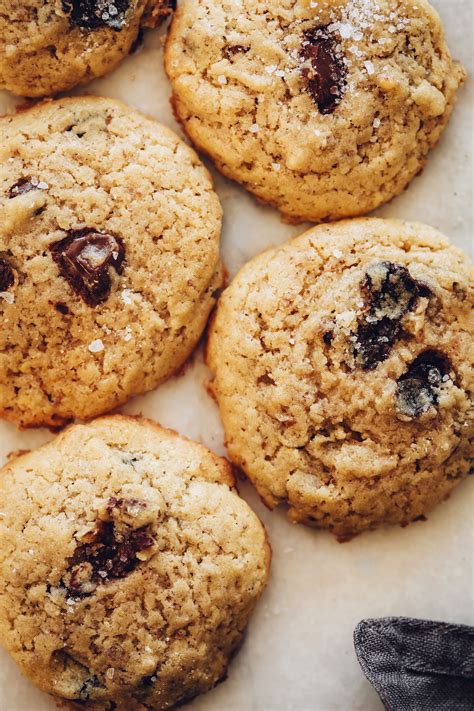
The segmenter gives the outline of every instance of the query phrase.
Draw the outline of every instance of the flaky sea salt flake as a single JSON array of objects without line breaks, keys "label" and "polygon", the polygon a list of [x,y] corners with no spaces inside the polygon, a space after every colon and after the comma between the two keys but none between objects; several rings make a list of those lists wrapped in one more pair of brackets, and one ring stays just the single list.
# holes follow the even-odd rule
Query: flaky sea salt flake
[{"label": "flaky sea salt flake", "polygon": [[103,341],[100,339],[96,339],[89,344],[88,349],[91,353],[98,353],[103,351],[105,347]]}]

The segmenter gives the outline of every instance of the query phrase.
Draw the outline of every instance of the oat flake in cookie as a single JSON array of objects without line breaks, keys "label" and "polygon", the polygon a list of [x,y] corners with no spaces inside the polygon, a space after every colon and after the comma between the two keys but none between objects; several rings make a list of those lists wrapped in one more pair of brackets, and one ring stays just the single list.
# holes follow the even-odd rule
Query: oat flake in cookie
[{"label": "oat flake in cookie", "polygon": [[274,205],[289,218],[317,221],[365,214],[400,193],[423,167],[429,151],[437,142],[452,112],[456,91],[466,75],[461,65],[450,58],[439,16],[425,0],[297,0],[293,2],[250,0],[220,3],[210,0],[182,0],[174,17],[166,49],[166,68],[173,86],[173,99],[175,114],[194,143],[213,158],[218,168],[227,176],[238,181],[263,201]]},{"label": "oat flake in cookie", "polygon": [[195,154],[174,133],[120,103],[108,99],[80,98],[45,103],[25,112],[0,119],[0,395],[0,415],[23,426],[38,425],[59,426],[74,418],[88,419],[124,403],[130,397],[155,387],[182,365],[198,341],[224,278],[219,256],[221,209],[208,173]]},{"label": "oat flake in cookie", "polygon": [[246,473],[270,508],[286,502],[290,520],[329,529],[342,540],[385,523],[406,524],[432,510],[468,473],[473,454],[474,414],[473,309],[474,301],[473,268],[466,256],[435,230],[425,225],[378,219],[359,219],[314,228],[279,248],[266,251],[244,267],[220,299],[208,346],[208,362],[215,378],[211,384],[222,414],[229,455]]},{"label": "oat flake in cookie", "polygon": [[229,661],[241,643],[245,627],[267,580],[271,554],[262,523],[236,492],[230,464],[207,449],[149,421],[114,416],[69,429],[43,448],[10,461],[1,471],[0,480],[0,639],[27,677],[44,691],[69,702],[68,707],[93,711],[164,711],[212,688],[225,675]]},{"label": "oat flake in cookie", "polygon": [[111,71],[130,50],[142,27],[153,27],[170,14],[175,4],[173,0],[0,0],[0,86],[22,96],[45,96],[66,90],[77,84],[90,81]]}]

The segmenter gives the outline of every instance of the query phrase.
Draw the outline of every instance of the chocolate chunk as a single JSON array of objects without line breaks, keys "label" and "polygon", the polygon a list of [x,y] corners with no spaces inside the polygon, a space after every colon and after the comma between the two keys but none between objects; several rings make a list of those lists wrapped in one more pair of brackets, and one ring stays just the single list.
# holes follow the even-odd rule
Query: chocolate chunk
[{"label": "chocolate chunk", "polygon": [[451,370],[450,362],[446,357],[434,350],[427,350],[415,359],[405,374],[401,376],[397,384],[396,399],[396,409],[402,414],[411,417],[418,417],[438,402],[439,390],[443,381]]},{"label": "chocolate chunk", "polygon": [[336,38],[326,25],[306,32],[301,52],[301,56],[305,63],[302,73],[307,82],[308,90],[322,115],[330,114],[334,112],[341,101],[345,91],[347,71]]},{"label": "chocolate chunk", "polygon": [[79,700],[86,701],[94,697],[94,691],[102,686],[96,676],[93,676],[84,682],[79,690]]},{"label": "chocolate chunk", "polygon": [[112,521],[98,521],[95,533],[88,542],[77,547],[71,559],[66,578],[64,582],[69,594],[74,597],[84,597],[92,593],[100,583],[104,583],[112,579],[123,578],[135,569],[140,562],[138,554],[151,548],[155,542],[147,527],[135,530],[129,528],[119,532]]},{"label": "chocolate chunk", "polygon": [[36,185],[31,182],[31,178],[25,178],[20,179],[17,183],[10,187],[8,194],[9,198],[11,199],[20,195],[22,195],[33,190],[37,189],[37,181]]},{"label": "chocolate chunk", "polygon": [[406,268],[401,265],[387,261],[371,264],[367,269],[365,277],[361,284],[361,290],[370,314],[378,319],[385,318],[397,321],[412,309],[420,293],[419,287]]},{"label": "chocolate chunk", "polygon": [[365,370],[371,370],[378,366],[380,362],[386,360],[400,332],[400,324],[387,318],[384,318],[379,321],[375,320],[372,324],[362,320],[357,329],[355,349],[357,363]]},{"label": "chocolate chunk", "polygon": [[70,23],[79,27],[87,29],[95,29],[106,26],[117,31],[121,30],[125,24],[130,4],[129,0],[62,0],[62,5],[63,9],[69,16]]},{"label": "chocolate chunk", "polygon": [[59,302],[54,304],[55,309],[60,313],[63,315],[67,315],[71,312],[70,311],[66,304]]},{"label": "chocolate chunk", "polygon": [[224,51],[227,57],[230,58],[235,55],[238,54],[243,54],[248,52],[248,48],[244,46],[240,45],[229,45],[225,47]]},{"label": "chocolate chunk", "polygon": [[0,258],[0,292],[5,292],[13,286],[15,280],[13,267],[3,258]]},{"label": "chocolate chunk", "polygon": [[382,362],[387,359],[395,343],[402,331],[401,322],[405,315],[413,310],[420,296],[427,296],[431,293],[426,286],[415,281],[404,266],[387,261],[382,261],[371,265],[367,268],[365,276],[360,285],[361,292],[364,299],[364,311],[358,322],[358,326],[355,335],[354,353],[359,366],[366,370],[374,369]]},{"label": "chocolate chunk", "polygon": [[54,260],[57,264],[60,272],[74,291],[90,306],[94,307],[103,302],[108,298],[111,288],[111,278],[109,272],[109,267],[113,267],[119,275],[122,271],[125,252],[123,241],[119,238],[106,233],[100,233],[91,228],[78,231],[70,232],[67,237],[51,245],[50,249]]}]

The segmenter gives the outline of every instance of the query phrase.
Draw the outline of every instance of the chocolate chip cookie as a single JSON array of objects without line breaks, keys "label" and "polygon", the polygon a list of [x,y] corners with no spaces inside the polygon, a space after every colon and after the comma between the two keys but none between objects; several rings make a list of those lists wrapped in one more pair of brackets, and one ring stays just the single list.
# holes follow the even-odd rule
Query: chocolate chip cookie
[{"label": "chocolate chip cookie", "polygon": [[142,27],[153,27],[172,12],[176,0],[21,0],[0,0],[0,88],[5,88],[17,94],[31,97],[51,95],[108,73],[128,54]]},{"label": "chocolate chip cookie", "polygon": [[238,648],[251,613],[267,582],[270,554],[263,525],[235,490],[231,466],[206,449],[148,421],[114,416],[70,428],[51,443],[9,462],[0,474],[0,638],[27,677],[45,691],[71,703],[72,708],[100,711],[163,711],[212,688],[224,676],[231,657]]},{"label": "chocolate chip cookie", "polygon": [[329,529],[342,539],[384,523],[405,524],[431,511],[469,472],[469,460],[473,455],[474,412],[473,313],[473,269],[466,256],[432,228],[423,225],[376,219],[360,219],[314,228],[279,248],[269,250],[246,265],[221,297],[208,344],[208,362],[215,377],[211,386],[220,406],[230,457],[246,472],[269,507],[287,502],[290,520]]},{"label": "chocolate chip cookie", "polygon": [[0,119],[0,322],[0,415],[23,426],[38,425],[58,426],[73,418],[87,419],[116,407],[134,395],[153,388],[182,365],[198,341],[224,279],[219,254],[221,209],[208,173],[195,154],[174,133],[116,101],[89,97],[48,102],[27,111]]},{"label": "chocolate chip cookie", "polygon": [[182,0],[175,15],[166,48],[166,69],[172,83],[175,114],[194,143],[211,157],[225,175],[240,182],[264,202],[272,204],[292,220],[320,221],[365,214],[400,193],[423,167],[430,149],[437,143],[453,109],[456,91],[466,75],[460,64],[453,61],[446,44],[440,18],[425,0],[298,0],[294,2],[247,0],[224,4],[208,0]]}]

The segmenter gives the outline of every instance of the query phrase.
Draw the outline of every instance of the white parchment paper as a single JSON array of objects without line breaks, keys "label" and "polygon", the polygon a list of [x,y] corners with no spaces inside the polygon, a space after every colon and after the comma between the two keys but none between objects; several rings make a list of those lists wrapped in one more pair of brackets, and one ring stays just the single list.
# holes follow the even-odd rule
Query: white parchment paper
[{"label": "white parchment paper", "polygon": [[[402,528],[388,528],[361,536],[347,544],[338,544],[330,535],[287,523],[284,511],[267,512],[249,484],[241,483],[240,490],[267,525],[274,553],[270,584],[250,625],[245,646],[231,666],[228,681],[186,707],[193,711],[380,711],[383,706],[358,667],[352,644],[352,630],[360,619],[370,616],[403,615],[473,624],[474,478],[461,485],[426,521]],[[379,215],[422,221],[435,226],[472,254],[473,204],[473,85],[469,79],[446,133],[425,170],[404,194],[379,211]],[[123,411],[143,414],[209,446],[218,453],[224,453],[222,430],[217,409],[203,387],[208,374],[199,352],[185,374],[166,383],[154,392],[130,402]],[[304,226],[284,226],[275,210],[262,207],[242,189],[216,174],[216,186],[224,208],[223,257],[231,275],[251,256],[304,230]],[[76,91],[119,98],[178,131],[168,103],[170,89],[162,68],[163,29],[147,33],[143,49],[126,59],[113,74]],[[6,654],[0,650],[0,711],[53,711],[55,702],[34,688],[20,673]],[[431,0],[442,15],[452,53],[473,73],[472,0]],[[7,423],[0,423],[0,464],[9,451],[35,447],[53,437],[48,431],[20,432]],[[0,114],[12,109],[19,100],[0,92]]]}]

